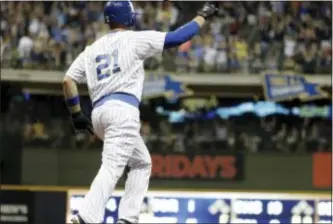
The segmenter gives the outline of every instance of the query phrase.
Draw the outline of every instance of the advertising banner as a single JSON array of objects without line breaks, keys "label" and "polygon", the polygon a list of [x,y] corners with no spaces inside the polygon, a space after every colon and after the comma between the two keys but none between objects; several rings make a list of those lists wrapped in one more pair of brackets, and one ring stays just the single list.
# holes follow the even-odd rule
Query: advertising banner
[{"label": "advertising banner", "polygon": [[195,155],[191,156],[183,154],[171,154],[166,155],[158,154],[152,154],[152,160],[153,164],[152,173],[152,178],[157,179],[170,179],[193,180],[214,180],[233,181],[242,180],[244,177],[244,157],[242,154],[232,155],[218,155],[214,156],[206,155]]},{"label": "advertising banner", "polygon": [[[166,191],[149,191],[143,202],[139,223],[332,223],[332,201],[330,195],[302,194],[274,193],[263,193],[223,192],[206,192]],[[104,223],[116,223],[118,216],[118,207],[123,191],[116,191],[107,204],[105,212]],[[77,214],[79,208],[86,191],[80,190],[69,190],[68,211],[67,220],[69,221],[73,214]]]},{"label": "advertising banner", "polygon": [[332,154],[327,152],[327,153],[321,152],[323,153],[314,153],[312,157],[312,163],[313,175],[312,181],[313,179],[313,185],[315,188],[322,189],[332,188]]},{"label": "advertising banner", "polygon": [[0,190],[0,222],[9,224],[14,223],[35,223],[34,198],[34,192],[28,191],[5,190]]},{"label": "advertising banner", "polygon": [[316,83],[312,83],[307,80],[305,76],[301,75],[281,74],[265,74],[263,80],[264,94],[267,100],[277,101],[293,99],[298,98],[302,100],[309,100],[328,97],[328,94],[322,90],[320,86]]},{"label": "advertising banner", "polygon": [[147,98],[162,97],[162,96],[170,100],[175,100],[180,97],[183,96],[187,96],[192,94],[191,90],[187,88],[185,84],[174,79],[172,76],[168,75],[158,75],[150,73],[146,75],[144,84],[143,85],[143,98]]},{"label": "advertising banner", "polygon": [[[15,187],[11,189],[0,189],[0,223],[12,224],[17,223],[24,224],[22,223],[45,224],[60,224],[66,222],[67,191],[51,191],[44,190],[40,191],[34,190],[30,190],[29,187],[23,188]],[[2,188],[6,188],[6,185],[3,185]]]}]

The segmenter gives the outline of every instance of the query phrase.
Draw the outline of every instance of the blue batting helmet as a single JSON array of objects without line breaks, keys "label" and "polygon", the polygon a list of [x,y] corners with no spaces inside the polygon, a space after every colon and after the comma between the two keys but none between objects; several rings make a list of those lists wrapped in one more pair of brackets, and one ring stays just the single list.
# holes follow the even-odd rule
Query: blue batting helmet
[{"label": "blue batting helmet", "polygon": [[123,25],[129,27],[134,25],[135,23],[135,18],[136,16],[132,2],[128,0],[126,1],[114,1],[112,0],[107,2],[104,8],[104,13],[105,23],[110,24],[108,23],[112,22]]}]

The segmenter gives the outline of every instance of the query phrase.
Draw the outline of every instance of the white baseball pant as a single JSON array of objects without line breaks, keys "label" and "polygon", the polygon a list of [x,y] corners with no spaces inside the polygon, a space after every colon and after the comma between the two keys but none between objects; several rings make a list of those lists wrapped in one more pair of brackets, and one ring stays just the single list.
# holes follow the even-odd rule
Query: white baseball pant
[{"label": "white baseball pant", "polygon": [[109,100],[102,105],[94,109],[92,113],[92,121],[95,133],[104,141],[102,156],[102,163],[97,175],[94,179],[89,190],[84,199],[79,214],[86,223],[99,223],[103,222],[105,207],[119,179],[123,173],[127,164],[130,168],[125,185],[125,191],[120,203],[118,213],[118,219],[124,219],[136,224],[139,219],[141,205],[145,194],[148,188],[151,171],[151,157],[140,135],[140,118],[139,109],[127,103],[117,100]]}]

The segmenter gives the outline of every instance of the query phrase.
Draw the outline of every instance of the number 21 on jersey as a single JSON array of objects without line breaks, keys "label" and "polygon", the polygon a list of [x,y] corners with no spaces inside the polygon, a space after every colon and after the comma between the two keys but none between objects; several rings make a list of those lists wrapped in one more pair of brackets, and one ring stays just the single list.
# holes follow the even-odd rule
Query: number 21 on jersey
[{"label": "number 21 on jersey", "polygon": [[97,71],[97,77],[98,81],[100,81],[110,76],[110,74],[114,74],[120,72],[121,70],[118,64],[118,58],[119,60],[118,53],[118,49],[113,50],[113,51],[111,55],[110,54],[98,55],[95,59],[95,61],[97,65],[96,69]]}]

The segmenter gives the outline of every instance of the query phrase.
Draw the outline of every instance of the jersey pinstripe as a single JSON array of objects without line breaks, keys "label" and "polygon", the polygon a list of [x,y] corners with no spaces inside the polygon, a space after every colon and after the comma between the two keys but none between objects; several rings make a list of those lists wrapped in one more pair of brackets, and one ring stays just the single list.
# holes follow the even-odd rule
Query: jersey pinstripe
[{"label": "jersey pinstripe", "polygon": [[92,103],[105,95],[114,92],[122,92],[132,94],[141,100],[144,77],[144,72],[143,61],[148,58],[156,55],[162,53],[166,34],[165,32],[151,31],[117,31],[105,35],[86,48],[74,61],[65,75],[70,77],[79,83],[86,81]]}]

